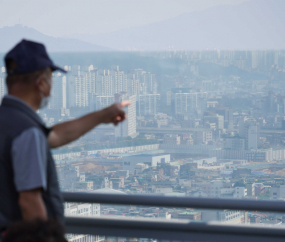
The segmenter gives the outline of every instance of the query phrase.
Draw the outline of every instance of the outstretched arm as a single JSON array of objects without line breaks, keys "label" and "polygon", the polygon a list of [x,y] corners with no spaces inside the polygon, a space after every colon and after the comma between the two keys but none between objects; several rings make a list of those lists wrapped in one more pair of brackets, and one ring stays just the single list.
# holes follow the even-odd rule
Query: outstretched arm
[{"label": "outstretched arm", "polygon": [[98,125],[102,123],[109,124],[107,123],[112,123],[116,125],[120,122],[124,121],[126,117],[125,113],[122,109],[130,104],[129,100],[120,103],[116,103],[111,106],[96,112],[91,113],[80,118],[70,121],[58,124],[52,127],[52,130],[48,138],[48,142],[51,148],[56,148],[62,146],[71,142],[77,139]]}]

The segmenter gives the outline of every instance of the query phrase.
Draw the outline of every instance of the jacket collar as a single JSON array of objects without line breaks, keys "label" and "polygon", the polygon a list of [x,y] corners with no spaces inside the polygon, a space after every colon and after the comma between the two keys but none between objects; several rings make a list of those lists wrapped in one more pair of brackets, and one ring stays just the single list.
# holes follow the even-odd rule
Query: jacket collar
[{"label": "jacket collar", "polygon": [[16,109],[27,116],[35,122],[43,129],[44,133],[48,136],[49,133],[51,129],[47,128],[37,113],[23,101],[22,100],[15,97],[14,96],[6,95],[2,100],[1,106],[5,107],[10,108]]}]

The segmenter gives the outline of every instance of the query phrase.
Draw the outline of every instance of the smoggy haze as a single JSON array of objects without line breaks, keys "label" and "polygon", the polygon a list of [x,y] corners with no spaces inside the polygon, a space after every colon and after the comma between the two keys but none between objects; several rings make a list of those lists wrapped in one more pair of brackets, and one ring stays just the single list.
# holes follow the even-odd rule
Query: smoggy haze
[{"label": "smoggy haze", "polygon": [[238,4],[247,0],[134,0],[68,0],[40,0],[0,0],[0,28],[7,26],[12,26],[19,23],[23,25],[31,27],[45,34],[56,37],[68,36],[75,34],[94,34],[111,32],[125,28],[135,27],[168,19],[175,17],[187,12],[197,11],[221,4]]}]

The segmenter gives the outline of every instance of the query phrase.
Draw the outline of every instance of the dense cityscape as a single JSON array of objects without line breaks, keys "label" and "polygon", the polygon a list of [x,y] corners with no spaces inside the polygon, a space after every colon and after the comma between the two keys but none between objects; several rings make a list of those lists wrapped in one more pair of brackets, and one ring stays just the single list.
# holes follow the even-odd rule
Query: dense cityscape
[{"label": "dense cityscape", "polygon": [[[65,65],[66,75],[56,73],[53,77],[52,99],[47,108],[38,113],[48,126],[78,117],[93,111],[100,110],[116,102],[131,100],[131,105],[125,108],[128,119],[117,126],[109,125],[101,125],[75,142],[62,148],[54,150],[53,155],[57,165],[58,175],[62,191],[116,194],[149,194],[167,196],[218,198],[285,200],[285,90],[284,86],[285,74],[285,51],[222,51],[216,50],[199,52],[173,51],[146,53],[136,53],[136,59],[147,58],[161,68],[149,69],[147,65],[121,69],[120,65],[115,63],[105,68],[97,68],[92,62],[88,65]],[[193,221],[219,221],[223,223],[281,225],[285,220],[285,216],[279,214],[228,210],[215,211],[191,209],[159,208],[150,208],[131,206],[116,206],[84,203],[80,204],[66,203],[65,208],[65,215],[92,216],[118,216],[172,219],[187,219]],[[69,235],[69,241],[98,241],[107,239],[103,237],[86,235]],[[2,66],[0,77],[0,97],[5,96],[5,68]]]}]

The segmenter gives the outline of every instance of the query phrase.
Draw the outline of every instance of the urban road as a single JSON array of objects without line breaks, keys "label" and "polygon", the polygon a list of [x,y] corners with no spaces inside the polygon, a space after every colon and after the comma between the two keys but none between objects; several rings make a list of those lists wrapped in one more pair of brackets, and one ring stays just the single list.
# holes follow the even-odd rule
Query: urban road
[{"label": "urban road", "polygon": [[[137,132],[139,132],[141,134],[190,134],[194,132],[201,131],[211,131],[211,129],[199,128],[159,128],[141,127],[137,127]],[[260,129],[260,134],[274,134],[278,135],[281,134],[285,134],[285,130],[264,129]],[[100,131],[105,132],[114,132],[114,128],[110,126],[101,126],[96,130]],[[234,129],[230,131],[238,131]]]}]

